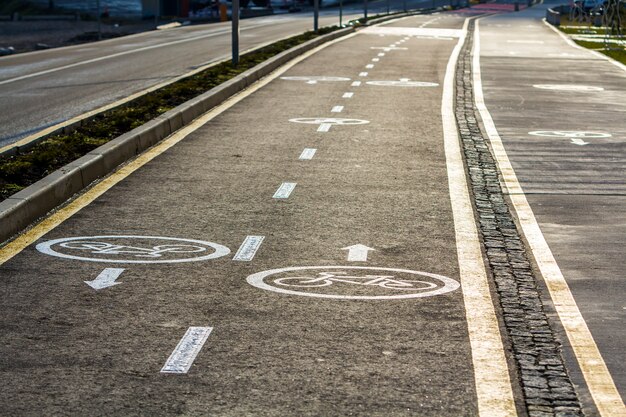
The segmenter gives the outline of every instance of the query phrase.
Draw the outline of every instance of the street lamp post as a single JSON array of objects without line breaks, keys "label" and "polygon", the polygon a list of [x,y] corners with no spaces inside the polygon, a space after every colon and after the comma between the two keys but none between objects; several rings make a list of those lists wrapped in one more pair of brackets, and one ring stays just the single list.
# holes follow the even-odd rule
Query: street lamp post
[{"label": "street lamp post", "polygon": [[101,15],[100,0],[96,0],[97,16],[98,39],[99,40],[103,39],[102,38],[101,25]]},{"label": "street lamp post", "polygon": [[343,7],[343,0],[339,0],[339,26],[342,27]]},{"label": "street lamp post", "polygon": [[364,22],[367,23],[368,13],[368,0],[364,0]]},{"label": "street lamp post", "polygon": [[233,66],[237,66],[239,62],[239,0],[232,0],[232,62]]},{"label": "street lamp post", "polygon": [[316,32],[317,34],[319,27],[319,1],[321,0],[314,0],[314,25],[313,23],[314,32]]}]

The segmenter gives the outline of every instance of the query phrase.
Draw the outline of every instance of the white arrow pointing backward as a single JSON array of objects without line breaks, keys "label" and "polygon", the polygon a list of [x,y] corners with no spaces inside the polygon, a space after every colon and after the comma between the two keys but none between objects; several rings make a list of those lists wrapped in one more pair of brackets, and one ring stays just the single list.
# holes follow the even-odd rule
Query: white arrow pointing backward
[{"label": "white arrow pointing backward", "polygon": [[583,146],[589,144],[589,142],[585,142],[583,139],[575,138],[571,138],[571,143],[574,144],[581,146]]},{"label": "white arrow pointing backward", "polygon": [[347,260],[353,262],[367,262],[368,252],[373,251],[374,249],[361,244],[358,244],[342,248],[342,250],[348,250]]},{"label": "white arrow pointing backward", "polygon": [[121,268],[106,268],[101,272],[95,280],[91,281],[83,281],[88,285],[94,289],[98,290],[120,284],[119,282],[115,282],[118,277],[122,274],[125,269]]}]

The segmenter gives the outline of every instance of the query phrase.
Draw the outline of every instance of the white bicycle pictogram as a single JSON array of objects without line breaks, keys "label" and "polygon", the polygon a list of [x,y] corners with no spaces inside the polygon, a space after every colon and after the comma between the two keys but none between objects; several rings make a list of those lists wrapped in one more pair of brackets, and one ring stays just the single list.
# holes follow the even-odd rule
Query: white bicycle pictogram
[{"label": "white bicycle pictogram", "polygon": [[437,287],[437,284],[421,280],[394,279],[395,275],[378,275],[350,276],[344,271],[338,272],[320,272],[317,277],[306,276],[288,277],[275,279],[272,283],[285,286],[310,288],[311,287],[325,287],[339,283],[364,286],[376,286],[382,288],[393,290],[429,290]]},{"label": "white bicycle pictogram", "polygon": [[104,242],[90,241],[72,241],[59,244],[60,247],[88,251],[93,254],[110,254],[114,255],[123,254],[133,254],[138,257],[158,258],[167,253],[188,253],[203,252],[208,251],[206,247],[191,245],[159,245],[151,247],[144,247],[120,245],[112,244]]},{"label": "white bicycle pictogram", "polygon": [[547,137],[568,138],[593,139],[591,138],[605,138],[613,136],[608,133],[599,132],[577,131],[533,131],[528,134],[535,136]]},{"label": "white bicycle pictogram", "polygon": [[424,272],[393,268],[349,266],[305,266],[281,268],[261,272],[248,276],[247,282],[253,286],[265,290],[277,293],[302,296],[332,299],[369,300],[384,300],[417,298],[434,296],[444,294],[458,289],[460,285],[456,280],[440,275]]},{"label": "white bicycle pictogram", "polygon": [[154,236],[142,236],[116,235],[114,236],[87,236],[56,239],[40,243],[36,246],[37,250],[45,254],[61,258],[94,262],[121,263],[175,263],[200,261],[218,258],[229,254],[231,249],[216,243],[191,239]]}]

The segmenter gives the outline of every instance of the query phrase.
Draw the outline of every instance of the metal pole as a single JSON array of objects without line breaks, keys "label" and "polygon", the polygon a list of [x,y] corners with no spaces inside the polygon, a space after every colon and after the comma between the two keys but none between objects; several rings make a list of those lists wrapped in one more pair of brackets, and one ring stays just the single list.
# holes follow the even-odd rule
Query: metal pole
[{"label": "metal pole", "polygon": [[387,0],[386,4],[387,8],[387,15],[391,14],[390,13],[390,0]]},{"label": "metal pole", "polygon": [[232,62],[233,66],[237,66],[239,62],[239,0],[232,0]]},{"label": "metal pole", "polygon": [[158,26],[158,22],[160,13],[160,0],[156,0],[155,11],[155,26]]},{"label": "metal pole", "polygon": [[98,41],[102,39],[101,26],[101,15],[100,4],[100,0],[96,0],[97,16],[98,37]]},{"label": "metal pole", "polygon": [[316,32],[317,34],[319,27],[319,21],[318,23],[319,17],[319,6],[320,0],[314,0],[314,22],[313,26],[314,32]]},{"label": "metal pole", "polygon": [[406,0],[403,0],[403,9],[405,13],[407,10],[407,4]]},{"label": "metal pole", "polygon": [[368,0],[364,0],[364,22],[367,23],[368,13]]},{"label": "metal pole", "polygon": [[343,0],[339,0],[339,26],[341,27],[344,25],[342,25],[343,7]]}]

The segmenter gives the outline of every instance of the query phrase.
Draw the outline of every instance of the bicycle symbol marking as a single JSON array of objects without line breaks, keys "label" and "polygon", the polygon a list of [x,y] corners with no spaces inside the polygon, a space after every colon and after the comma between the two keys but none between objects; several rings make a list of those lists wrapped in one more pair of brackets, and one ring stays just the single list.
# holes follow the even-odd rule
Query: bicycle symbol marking
[{"label": "bicycle symbol marking", "polygon": [[595,86],[582,85],[574,84],[537,84],[532,86],[535,88],[550,90],[564,91],[577,92],[584,92],[588,91],[591,92],[604,91],[604,88]]},{"label": "bicycle symbol marking", "polygon": [[[257,288],[278,293],[311,297],[336,299],[369,300],[378,300],[401,299],[428,297],[447,293],[457,289],[461,286],[456,280],[436,274],[417,271],[390,268],[347,266],[311,266],[307,267],[294,267],[282,268],[260,272],[249,276],[246,281]],[[368,291],[368,295],[354,294],[360,288]],[[292,272],[298,272],[292,275],[284,276]]]},{"label": "bicycle symbol marking", "polygon": [[231,252],[227,247],[211,242],[197,240],[166,237],[144,236],[91,236],[89,237],[77,237],[56,239],[38,244],[35,249],[45,254],[62,258],[95,262],[126,263],[170,263],[191,262],[212,259],[227,255]]},{"label": "bicycle symbol marking", "polygon": [[593,138],[607,138],[613,136],[608,133],[596,132],[574,131],[533,131],[529,133],[530,135],[544,137],[570,138],[590,139]]}]

